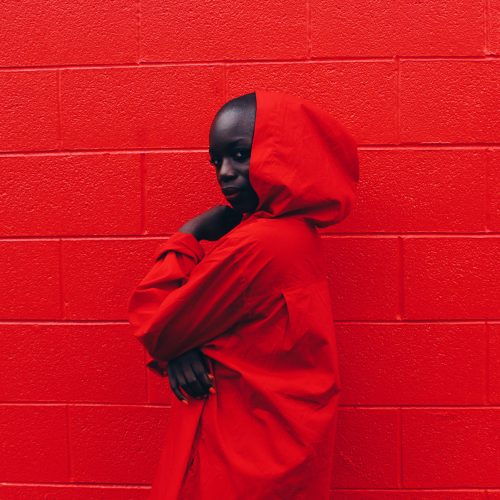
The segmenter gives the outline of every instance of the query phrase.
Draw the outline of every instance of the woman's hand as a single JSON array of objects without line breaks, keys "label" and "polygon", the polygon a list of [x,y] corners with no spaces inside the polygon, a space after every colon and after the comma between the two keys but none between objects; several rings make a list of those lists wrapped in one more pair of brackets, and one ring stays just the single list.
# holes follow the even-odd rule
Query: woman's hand
[{"label": "woman's hand", "polygon": [[189,395],[198,399],[208,397],[208,393],[215,393],[212,381],[214,377],[210,372],[209,367],[204,355],[200,349],[194,348],[168,362],[167,368],[170,384],[174,393],[179,400],[188,403],[187,398],[180,392],[180,387]]},{"label": "woman's hand", "polygon": [[226,205],[217,205],[191,219],[182,226],[178,231],[191,233],[199,240],[203,239],[212,241],[217,240],[239,224],[242,220],[243,214]]}]

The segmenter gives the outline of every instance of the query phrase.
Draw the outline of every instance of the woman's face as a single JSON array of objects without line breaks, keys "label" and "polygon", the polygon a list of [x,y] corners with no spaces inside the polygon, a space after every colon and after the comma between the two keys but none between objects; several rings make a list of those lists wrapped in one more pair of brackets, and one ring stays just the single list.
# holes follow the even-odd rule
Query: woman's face
[{"label": "woman's face", "polygon": [[[211,126],[209,136],[209,149],[210,161],[214,166],[218,182],[227,200],[235,210],[242,213],[254,211],[258,203],[258,197],[249,182],[249,172],[255,117],[255,111],[237,108],[223,110],[217,114]],[[232,190],[236,193],[231,195]]]}]

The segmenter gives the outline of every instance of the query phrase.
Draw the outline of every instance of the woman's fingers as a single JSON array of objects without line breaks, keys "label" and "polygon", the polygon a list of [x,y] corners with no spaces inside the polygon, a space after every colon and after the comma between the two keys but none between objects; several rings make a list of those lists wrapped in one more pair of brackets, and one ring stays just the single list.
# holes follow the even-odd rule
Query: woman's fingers
[{"label": "woman's fingers", "polygon": [[192,366],[193,370],[198,379],[203,386],[205,393],[210,392],[215,394],[215,390],[213,387],[213,377],[210,373],[208,364],[202,352],[200,352],[198,357],[192,361]]},{"label": "woman's fingers", "polygon": [[197,398],[206,398],[208,394],[216,392],[213,386],[213,376],[210,372],[210,368],[204,355],[199,349],[193,349],[176,358],[168,363],[168,373],[171,387],[178,400],[188,403],[186,395]]},{"label": "woman's fingers", "polygon": [[186,382],[182,374],[178,372],[178,368],[173,364],[169,363],[168,368],[168,376],[171,388],[175,395],[178,399],[186,404],[189,404],[187,397],[182,393],[180,389],[181,381]]},{"label": "woman's fingers", "polygon": [[181,363],[183,373],[186,380],[186,384],[181,386],[187,393],[193,397],[199,398],[207,396],[207,391],[204,387],[202,383],[198,378],[193,369],[192,364],[195,355],[191,354],[190,356],[185,356]]}]

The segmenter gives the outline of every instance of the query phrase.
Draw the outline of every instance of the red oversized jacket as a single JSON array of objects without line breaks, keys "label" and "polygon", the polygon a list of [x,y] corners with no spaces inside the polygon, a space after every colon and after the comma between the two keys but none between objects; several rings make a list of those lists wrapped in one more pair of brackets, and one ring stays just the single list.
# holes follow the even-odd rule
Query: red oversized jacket
[{"label": "red oversized jacket", "polygon": [[327,499],[331,482],[336,421],[340,385],[333,318],[319,228],[337,224],[350,213],[358,181],[358,158],[355,140],[335,119],[307,100],[278,92],[258,90],[256,119],[248,178],[259,199],[258,208],[218,241],[207,254],[193,235],[177,232],[157,248],[155,264],[134,291],[129,302],[129,321],[135,328],[134,334],[147,350],[150,368],[165,375],[168,361],[197,346],[209,359],[217,392],[204,400],[191,398],[187,406],[174,397],[163,450],[151,492],[150,500],[220,500]]}]

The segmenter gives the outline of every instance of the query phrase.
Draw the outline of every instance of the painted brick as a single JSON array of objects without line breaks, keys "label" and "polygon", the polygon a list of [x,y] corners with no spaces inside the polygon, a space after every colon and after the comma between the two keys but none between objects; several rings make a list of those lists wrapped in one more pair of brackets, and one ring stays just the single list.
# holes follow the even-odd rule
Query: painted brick
[{"label": "painted brick", "polygon": [[484,231],[486,220],[486,186],[487,152],[483,150],[360,150],[359,154],[361,178],[356,202],[351,215],[339,224],[330,228],[334,232],[378,231],[383,232],[450,231],[463,232]]},{"label": "painted brick", "polygon": [[210,124],[217,110],[223,103],[223,91],[222,68],[213,66],[192,66],[182,66],[61,70],[61,112],[63,143],[66,149],[184,147],[203,147],[208,145],[208,135]]},{"label": "painted brick", "polygon": [[[62,64],[79,64],[135,62],[137,58],[135,4],[134,0],[103,2],[80,2],[70,3],[57,0],[26,0],[22,2],[7,0],[0,3],[0,18],[9,20],[2,25],[0,66],[42,66]],[[43,16],[43,23],[39,21]]]},{"label": "painted brick", "polygon": [[220,2],[216,0],[190,3],[188,10],[184,1],[177,0],[166,2],[159,0],[143,0],[141,8],[141,59],[145,61],[175,61],[261,59],[283,59],[304,58],[307,53],[307,34],[306,11],[304,2],[297,0],[266,2],[248,2],[241,0],[230,2]]},{"label": "painted brick", "polygon": [[500,0],[489,0],[487,4],[488,9],[487,30],[487,52],[491,54],[500,54]]},{"label": "painted brick", "polygon": [[500,468],[500,433],[498,433],[498,424],[500,417],[499,409],[450,409],[430,410],[402,409],[403,487],[424,487],[441,488],[458,487],[462,488],[487,487],[495,488],[498,484],[498,472]]},{"label": "painted brick", "polygon": [[398,429],[398,414],[397,410],[372,409],[368,410],[350,409],[340,409],[337,426],[336,445],[332,487],[337,488],[385,488],[396,488],[399,474],[399,454],[397,441]]},{"label": "painted brick", "polygon": [[398,316],[399,306],[399,255],[397,238],[373,238],[351,237],[347,238],[323,236],[323,245],[327,266],[326,274],[329,281],[332,300],[333,315],[335,320],[354,319],[394,319]]},{"label": "painted brick", "polygon": [[425,2],[386,0],[365,0],[353,3],[342,3],[329,0],[311,0],[311,29],[312,53],[314,57],[359,56],[357,57],[402,55],[423,56],[434,56],[483,55],[484,38],[483,15],[483,5],[479,2],[471,2],[467,0],[452,0]]},{"label": "painted brick", "polygon": [[338,119],[353,135],[359,143],[392,143],[396,141],[397,132],[396,119],[396,68],[394,62],[334,62],[332,63],[318,63],[296,64],[290,63],[239,65],[229,65],[227,69],[228,91],[228,99],[261,88],[272,90],[281,90],[307,98],[315,102]]},{"label": "painted brick", "polygon": [[88,325],[84,324],[34,325],[5,325],[0,325],[0,352],[8,353],[2,357],[0,368],[0,401],[52,401],[109,402],[135,403],[146,402],[146,384],[142,348],[132,334],[129,325]]},{"label": "painted brick", "polygon": [[65,319],[127,320],[127,311],[128,301],[133,290],[146,274],[154,263],[153,254],[155,249],[163,239],[135,240],[112,239],[114,240],[64,240],[62,244],[62,270],[64,309],[64,315]]},{"label": "painted brick", "polygon": [[417,319],[494,319],[499,317],[500,291],[498,284],[498,263],[500,259],[500,238],[476,238],[454,237],[431,238],[405,237],[404,242],[404,262],[405,318]]},{"label": "painted brick", "polygon": [[500,125],[500,115],[497,111],[499,103],[500,87],[500,61],[439,60],[441,61],[401,61],[401,138],[402,142],[425,143],[448,143],[497,142]]},{"label": "painted brick", "polygon": [[160,455],[164,434],[168,419],[168,409],[133,406],[69,406],[70,449],[71,453],[71,474],[73,481],[95,483],[151,484]]},{"label": "painted brick", "polygon": [[484,324],[411,324],[339,324],[335,330],[338,345],[343,404],[358,405],[485,405],[487,334]]},{"label": "painted brick", "polygon": [[148,234],[156,234],[170,232],[174,232],[188,220],[215,205],[226,203],[217,181],[214,167],[208,161],[208,153],[191,153],[186,153],[145,154],[146,188],[146,227]]},{"label": "painted brick", "polygon": [[2,226],[0,231],[2,235],[81,235],[104,234],[136,234],[140,232],[141,189],[139,157],[135,155],[111,155],[100,155],[29,156],[11,157],[0,157],[1,183],[6,195],[0,198],[0,211],[2,215]]},{"label": "painted brick", "polygon": [[489,359],[488,363],[489,379],[489,402],[496,405],[500,404],[500,324],[497,323],[487,325],[489,333]]},{"label": "painted brick", "polygon": [[[191,2],[188,9],[178,1],[140,0],[65,3],[54,0],[4,1],[0,7],[3,28],[0,38],[0,107],[2,111],[0,154],[0,268],[0,426],[0,500],[146,500],[160,454],[173,396],[168,381],[144,368],[145,354],[125,321],[129,294],[152,265],[152,254],[159,241],[195,215],[224,200],[207,157],[208,129],[217,109],[227,99],[260,88],[283,90],[312,99],[346,126],[361,145],[376,145],[361,151],[361,185],[352,216],[324,232],[327,269],[337,330],[342,390],[331,497],[335,500],[500,500],[499,459],[500,346],[498,276],[500,215],[498,119],[500,24],[500,0],[468,1],[359,0],[355,6],[322,0],[263,2]],[[467,144],[451,148],[423,147],[419,144]],[[101,153],[81,150],[126,150],[117,154]],[[208,249],[217,242],[202,242]],[[333,58],[361,60],[324,61]]]},{"label": "painted brick", "polygon": [[354,491],[333,491],[329,500],[452,500],[487,500],[487,491],[460,491],[456,490],[428,491],[419,489],[412,491],[388,491],[379,490],[373,491],[362,490]]},{"label": "painted brick", "polygon": [[172,399],[176,397],[171,389],[168,377],[162,377],[148,369],[147,370],[148,400],[148,402],[157,405],[172,405]]},{"label": "painted brick", "polygon": [[64,406],[8,406],[0,405],[0,434],[2,438],[0,442],[0,475],[2,482],[67,482],[69,478],[67,440],[67,427],[66,410]]},{"label": "painted brick", "polygon": [[59,242],[55,241],[26,241],[14,240],[12,241],[0,241],[0,260],[2,264],[0,268],[0,319],[57,319],[61,317],[60,302]]},{"label": "painted brick", "polygon": [[105,500],[146,500],[150,489],[143,487],[102,487],[73,485],[63,486],[59,485],[55,486],[48,486],[0,485],[0,497],[4,500]]},{"label": "painted brick", "polygon": [[[0,109],[3,117],[0,123],[0,151],[53,150],[58,149],[58,130],[57,75],[55,71],[10,71],[8,72],[0,72]],[[3,49],[6,44],[1,44]]]},{"label": "painted brick", "polygon": [[500,161],[500,150],[496,150],[488,151],[488,187],[489,191],[488,224],[489,229],[493,231],[500,231],[500,167],[499,169]]}]

